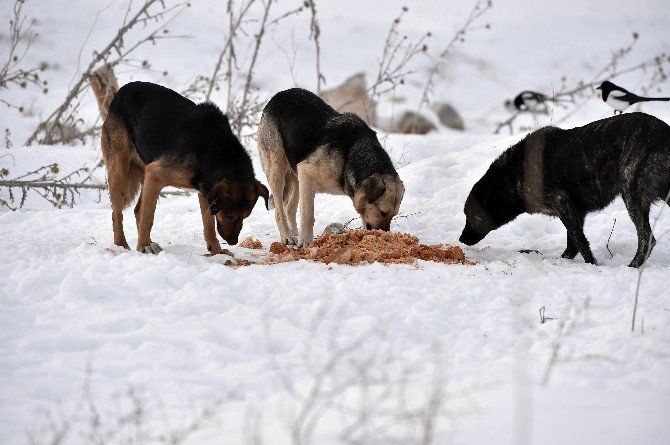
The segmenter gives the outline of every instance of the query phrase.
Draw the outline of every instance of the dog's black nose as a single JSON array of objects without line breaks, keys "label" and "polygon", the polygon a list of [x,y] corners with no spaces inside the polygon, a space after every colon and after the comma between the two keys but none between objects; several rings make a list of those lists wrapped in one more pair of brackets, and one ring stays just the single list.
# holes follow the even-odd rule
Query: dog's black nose
[{"label": "dog's black nose", "polygon": [[372,229],[372,225],[368,223],[366,223],[366,226],[367,230],[371,230]]}]

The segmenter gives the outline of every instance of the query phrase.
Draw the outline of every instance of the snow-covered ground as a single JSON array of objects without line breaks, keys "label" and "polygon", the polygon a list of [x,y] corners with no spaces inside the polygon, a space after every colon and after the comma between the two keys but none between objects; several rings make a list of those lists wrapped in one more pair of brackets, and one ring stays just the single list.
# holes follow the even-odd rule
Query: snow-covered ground
[{"label": "snow-covered ground", "polygon": [[[525,214],[464,252],[478,264],[450,266],[425,262],[404,266],[330,266],[302,261],[277,265],[229,268],[224,257],[206,257],[196,196],[162,198],[158,205],[152,237],[166,250],[155,257],[113,247],[108,196],[90,190],[78,197],[75,208],[57,210],[32,194],[20,211],[0,211],[0,443],[47,443],[59,426],[69,425],[65,443],[88,443],[104,431],[114,436],[96,442],[150,442],[146,437],[187,429],[194,419],[202,420],[186,443],[291,443],[291,432],[304,418],[316,424],[310,443],[339,443],[359,412],[368,412],[366,426],[350,429],[353,438],[368,438],[367,443],[418,442],[421,421],[429,418],[431,396],[440,399],[433,443],[592,444],[665,444],[670,434],[670,292],[670,207],[652,207],[657,244],[641,276],[636,332],[629,331],[639,271],[626,267],[636,249],[636,233],[621,200],[587,218],[586,233],[600,266],[560,258],[566,234],[559,220]],[[408,190],[392,229],[410,233],[427,243],[456,243],[464,222],[462,207],[470,188],[499,153],[524,135],[492,135],[496,122],[508,116],[501,103],[524,88],[550,92],[562,75],[588,80],[610,59],[609,51],[625,45],[634,30],[642,35],[629,65],[670,49],[667,31],[670,9],[666,1],[570,1],[553,4],[518,0],[498,4],[482,21],[492,28],[473,32],[456,53],[436,87],[436,99],[450,100],[464,115],[468,132],[444,130],[424,136],[381,135]],[[47,4],[31,0],[25,5],[41,35],[25,61],[50,61],[48,96],[3,90],[3,99],[20,102],[35,115],[22,117],[12,110],[0,109],[1,129],[10,128],[15,147],[0,154],[0,166],[15,176],[54,161],[63,172],[96,165],[100,157],[97,141],[82,146],[20,147],[38,120],[57,106],[76,70],[77,56],[97,12],[102,10],[82,57],[114,33],[124,2],[57,1]],[[372,77],[389,23],[400,10],[402,2],[319,2],[324,68],[330,86],[363,69]],[[163,42],[139,54],[168,76],[137,70],[118,73],[121,83],[136,79],[153,80],[181,90],[200,72],[209,72],[217,54],[226,7],[220,2],[196,2],[171,25],[171,32],[192,34],[192,39]],[[260,90],[269,94],[294,84],[314,88],[313,59],[306,14],[277,29],[258,68]],[[432,31],[431,47],[436,53],[467,14],[467,4],[412,1],[403,28],[411,37]],[[346,222],[356,215],[347,197],[317,197],[315,234],[332,222]],[[277,238],[274,216],[258,203],[240,237],[253,236],[267,246]],[[610,115],[606,106],[594,98],[561,126],[573,126]],[[416,101],[422,72],[397,93]],[[668,104],[649,104],[642,109],[670,122]],[[299,50],[293,77],[280,47],[290,52],[292,44]],[[131,246],[137,238],[130,209],[124,226]],[[90,97],[81,113],[92,121],[98,110]],[[265,182],[253,141],[249,143],[258,176]],[[643,75],[633,73],[622,83],[633,90]],[[321,390],[311,406],[306,399],[315,386]],[[104,183],[104,170],[94,171],[95,182]],[[238,257],[252,254],[247,249],[232,247]],[[2,11],[9,11],[11,1],[1,0]],[[667,81],[659,94],[670,94]]]}]

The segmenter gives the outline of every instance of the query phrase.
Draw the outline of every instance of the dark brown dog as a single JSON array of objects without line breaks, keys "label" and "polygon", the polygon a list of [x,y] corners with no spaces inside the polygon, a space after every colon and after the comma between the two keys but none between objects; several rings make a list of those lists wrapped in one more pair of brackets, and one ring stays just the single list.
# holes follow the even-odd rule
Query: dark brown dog
[{"label": "dark brown dog", "polygon": [[231,245],[237,244],[244,218],[249,216],[259,196],[263,196],[267,208],[269,190],[255,178],[251,159],[232,131],[225,115],[212,103],[196,104],[171,90],[151,83],[133,82],[122,87],[113,98],[102,132],[102,150],[107,169],[115,244],[129,249],[124,233],[122,210],[131,203],[141,184],[142,188],[135,210],[138,233],[137,250],[148,253],[157,253],[162,250],[150,237],[157,200],[161,189],[167,186],[194,189],[198,191],[207,248],[213,254],[231,252],[222,249],[214,231],[215,223],[220,236]]}]

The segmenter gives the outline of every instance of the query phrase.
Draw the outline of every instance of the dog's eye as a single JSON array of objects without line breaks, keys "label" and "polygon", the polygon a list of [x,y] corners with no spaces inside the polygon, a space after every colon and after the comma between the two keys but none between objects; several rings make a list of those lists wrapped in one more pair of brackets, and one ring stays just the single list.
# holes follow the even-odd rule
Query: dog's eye
[{"label": "dog's eye", "polygon": [[382,217],[385,218],[388,216],[389,212],[386,212],[380,211]]}]

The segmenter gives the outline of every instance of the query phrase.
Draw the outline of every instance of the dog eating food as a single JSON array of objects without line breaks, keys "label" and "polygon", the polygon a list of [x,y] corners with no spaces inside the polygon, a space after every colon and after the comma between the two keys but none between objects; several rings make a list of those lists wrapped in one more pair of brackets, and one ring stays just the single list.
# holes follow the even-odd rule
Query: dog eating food
[{"label": "dog eating food", "polygon": [[[306,90],[295,88],[277,93],[267,104],[263,112],[257,136],[260,161],[269,183],[281,243],[305,247],[313,241],[314,219],[314,200],[316,192],[349,196],[365,228],[389,231],[391,220],[398,212],[404,193],[404,186],[389,156],[380,143],[375,132],[357,115],[350,113],[339,113],[314,94]],[[299,232],[296,217],[299,205],[301,217]]]},{"label": "dog eating food", "polygon": [[103,125],[101,140],[102,151],[107,170],[114,238],[114,244],[129,249],[123,227],[123,209],[129,205],[141,187],[141,194],[134,211],[138,232],[137,251],[158,254],[162,249],[150,237],[157,201],[162,187],[171,186],[196,190],[198,194],[205,240],[210,254],[231,254],[228,250],[222,248],[216,236],[215,227],[221,237],[230,245],[236,244],[244,219],[249,216],[260,196],[268,207],[269,190],[255,178],[251,158],[232,131],[227,117],[212,103],[197,104],[170,89],[147,82],[131,82],[120,89],[114,96],[109,107],[109,114]]},{"label": "dog eating food", "polygon": [[579,253],[587,263],[597,264],[583,230],[586,214],[603,209],[620,194],[638,234],[638,249],[629,266],[638,267],[644,263],[655,244],[649,221],[651,203],[667,199],[670,188],[670,126],[655,117],[641,113],[629,113],[597,121],[581,127],[565,130],[553,127],[539,129],[508,149],[492,163],[485,175],[475,184],[463,207],[467,220],[459,241],[469,245],[477,244],[490,232],[508,223],[522,213],[539,213],[558,217],[567,229],[567,246],[561,257],[571,259]]}]

